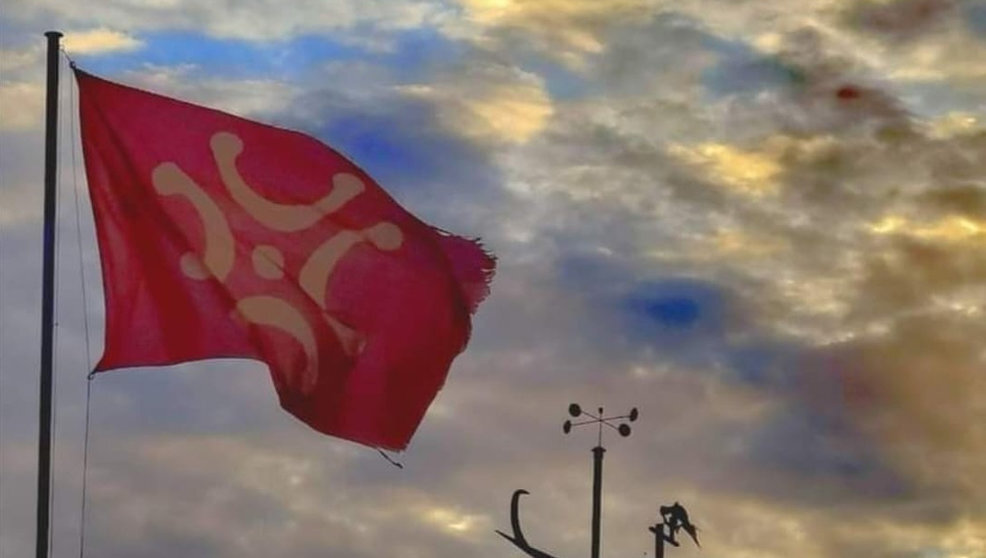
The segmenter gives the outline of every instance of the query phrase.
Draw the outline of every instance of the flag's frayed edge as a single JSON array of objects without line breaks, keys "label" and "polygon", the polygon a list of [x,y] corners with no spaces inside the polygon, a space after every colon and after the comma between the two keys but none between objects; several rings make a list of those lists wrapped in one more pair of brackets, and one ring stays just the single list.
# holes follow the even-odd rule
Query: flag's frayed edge
[{"label": "flag's frayed edge", "polygon": [[490,295],[492,281],[496,271],[497,258],[493,253],[486,249],[480,238],[464,238],[439,228],[432,227],[439,237],[440,247],[445,255],[454,276],[460,288],[470,314],[474,314],[478,308],[479,304]]}]

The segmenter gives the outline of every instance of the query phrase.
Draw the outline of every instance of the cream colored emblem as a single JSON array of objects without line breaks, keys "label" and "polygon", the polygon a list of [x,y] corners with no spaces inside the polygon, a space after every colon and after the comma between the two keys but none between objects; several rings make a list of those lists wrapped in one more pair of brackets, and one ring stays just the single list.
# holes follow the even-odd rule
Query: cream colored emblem
[{"label": "cream colored emblem", "polygon": [[[211,137],[210,147],[222,180],[232,198],[254,219],[269,229],[278,232],[293,232],[310,228],[325,216],[338,210],[365,191],[365,183],[350,173],[338,173],[331,179],[331,192],[311,204],[283,204],[270,201],[259,194],[244,181],[235,164],[244,147],[242,140],[230,132],[218,132]],[[202,253],[185,253],[179,262],[183,275],[196,280],[213,278],[225,283],[233,269],[237,253],[235,238],[228,221],[216,202],[174,162],[165,162],[156,166],[151,174],[155,191],[164,196],[181,196],[191,204],[203,224],[204,240]],[[363,344],[362,335],[345,325],[327,311],[325,297],[328,284],[337,265],[354,246],[366,242],[380,250],[393,251],[402,246],[403,234],[394,223],[381,222],[361,230],[344,229],[324,241],[309,256],[300,269],[298,280],[299,286],[322,310],[322,317],[335,333],[344,351],[350,356],[358,354]],[[308,392],[317,384],[319,355],[314,332],[301,311],[283,299],[264,293],[237,299],[235,314],[246,322],[279,329],[296,339],[304,349],[307,360],[302,377],[295,379],[303,392]],[[249,250],[253,271],[261,278],[271,280],[284,278],[284,255],[275,245],[257,245]]]}]

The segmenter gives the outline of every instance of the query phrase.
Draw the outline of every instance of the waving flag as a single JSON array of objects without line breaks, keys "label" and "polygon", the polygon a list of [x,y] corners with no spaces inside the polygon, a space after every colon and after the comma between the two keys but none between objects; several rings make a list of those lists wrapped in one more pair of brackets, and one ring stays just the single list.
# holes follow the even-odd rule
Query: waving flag
[{"label": "waving flag", "polygon": [[454,357],[465,348],[470,333],[470,316],[487,293],[495,262],[477,244],[426,225],[402,208],[361,169],[312,137],[113,83],[78,70],[83,147],[100,251],[106,301],[106,343],[97,371],[225,357],[257,358],[267,364],[282,407],[318,431],[375,447],[404,449],[444,381]]}]

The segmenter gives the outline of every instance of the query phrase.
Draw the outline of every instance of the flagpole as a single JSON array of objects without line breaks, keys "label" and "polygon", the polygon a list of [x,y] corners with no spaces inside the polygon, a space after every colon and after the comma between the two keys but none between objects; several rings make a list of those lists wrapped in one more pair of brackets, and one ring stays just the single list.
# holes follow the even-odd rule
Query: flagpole
[{"label": "flagpole", "polygon": [[56,197],[58,89],[59,75],[59,43],[63,33],[48,30],[45,34],[47,41],[47,74],[44,191],[43,258],[41,350],[37,501],[36,558],[48,558],[49,552],[50,496],[51,490],[51,450],[53,359],[54,278]]}]

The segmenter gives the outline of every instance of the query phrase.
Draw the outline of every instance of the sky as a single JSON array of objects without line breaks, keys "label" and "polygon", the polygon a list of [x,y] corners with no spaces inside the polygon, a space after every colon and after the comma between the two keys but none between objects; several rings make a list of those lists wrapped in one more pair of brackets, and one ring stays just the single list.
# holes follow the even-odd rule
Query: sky
[{"label": "sky", "polygon": [[[606,435],[602,556],[651,556],[659,506],[680,500],[698,527],[702,547],[671,548],[669,556],[719,558],[984,558],[986,549],[986,2],[965,0],[697,0],[340,0],[142,1],[2,0],[0,20],[0,556],[33,553],[40,314],[44,30],[62,30],[65,49],[82,68],[103,77],[312,135],[354,159],[408,210],[435,226],[482,240],[499,259],[491,295],[476,314],[470,347],[454,361],[447,381],[395,469],[370,448],[317,434],[279,408],[263,363],[231,360],[105,373],[91,381],[84,540],[87,557],[522,557],[493,531],[509,528],[509,495],[524,487],[523,526],[531,543],[561,558],[588,554],[593,431],[561,432],[570,402],[616,414],[640,408],[631,436]],[[74,87],[63,58],[58,234],[53,556],[76,556],[80,545],[87,373],[102,351],[103,317],[99,265],[73,113]]]}]

